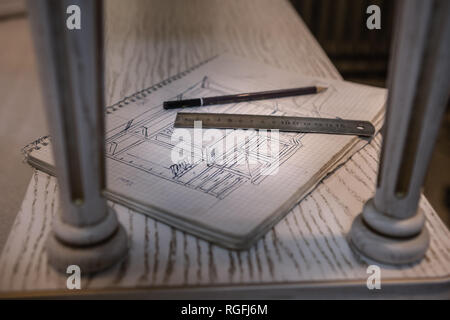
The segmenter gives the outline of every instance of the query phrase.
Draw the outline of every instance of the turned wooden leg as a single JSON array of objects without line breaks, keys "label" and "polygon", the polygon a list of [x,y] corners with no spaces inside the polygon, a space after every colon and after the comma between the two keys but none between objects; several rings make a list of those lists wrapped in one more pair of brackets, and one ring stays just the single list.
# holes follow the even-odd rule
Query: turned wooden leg
[{"label": "turned wooden leg", "polygon": [[[107,205],[103,192],[105,188],[104,132],[103,25],[102,1],[89,0],[29,0],[28,5],[43,86],[49,124],[60,192],[60,206],[58,218],[53,221],[53,231],[47,242],[47,252],[49,263],[58,270],[65,272],[68,265],[78,265],[84,273],[97,272],[112,265],[124,257],[127,251],[127,240],[126,233],[118,221],[115,211]],[[81,10],[81,29],[68,30],[66,20],[69,16],[66,11],[69,5],[77,5]]]},{"label": "turned wooden leg", "polygon": [[450,77],[450,1],[444,0],[424,1],[418,0],[401,1],[397,9],[397,26],[393,44],[390,72],[389,95],[383,137],[383,142],[377,187],[375,197],[365,204],[362,214],[355,219],[350,232],[350,241],[356,252],[377,261],[390,264],[401,264],[414,262],[422,259],[429,245],[429,235],[425,225],[425,218],[423,213],[418,207],[421,191],[443,114],[449,97]]}]

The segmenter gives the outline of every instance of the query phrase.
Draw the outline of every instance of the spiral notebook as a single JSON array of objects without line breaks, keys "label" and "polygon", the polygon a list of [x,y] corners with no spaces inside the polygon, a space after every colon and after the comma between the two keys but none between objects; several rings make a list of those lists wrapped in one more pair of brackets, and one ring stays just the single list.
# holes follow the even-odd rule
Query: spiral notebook
[{"label": "spiral notebook", "polygon": [[[303,76],[280,70],[226,54],[211,59],[122,100],[106,108],[106,146],[107,198],[189,233],[228,248],[241,249],[248,248],[283,217],[328,174],[345,161],[358,149],[365,145],[368,141],[354,136],[212,129],[203,130],[201,136],[196,135],[193,129],[174,129],[173,125],[177,110],[163,110],[162,101],[276,89],[317,85],[328,87],[327,91],[319,94],[233,104],[192,108],[185,111],[200,112],[302,116],[351,119],[371,121],[378,130],[380,126],[387,90],[347,82]],[[54,175],[54,163],[51,150],[51,138],[43,137],[23,148],[27,160],[32,166]]]}]

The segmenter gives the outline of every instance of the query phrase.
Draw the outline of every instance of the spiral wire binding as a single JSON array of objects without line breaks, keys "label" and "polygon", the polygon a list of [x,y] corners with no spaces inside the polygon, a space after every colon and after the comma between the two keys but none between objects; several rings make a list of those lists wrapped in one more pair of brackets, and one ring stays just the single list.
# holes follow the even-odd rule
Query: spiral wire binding
[{"label": "spiral wire binding", "polygon": [[[218,57],[218,54],[182,72],[168,78],[162,81],[147,88],[142,90],[135,93],[130,96],[126,97],[112,105],[105,108],[106,114],[110,114],[131,103],[144,98],[148,95],[169,84],[174,81],[178,80],[184,77],[201,66],[209,62]],[[28,161],[29,155],[32,151],[41,149],[41,147],[46,146],[52,141],[50,135],[46,135],[39,138],[23,147],[21,151],[24,156],[24,162]]]},{"label": "spiral wire binding", "polygon": [[51,137],[48,135],[40,137],[39,138],[23,147],[21,151],[24,156],[24,162],[27,160],[29,155],[32,151],[41,149],[41,147],[47,146],[51,141]]},{"label": "spiral wire binding", "polygon": [[144,98],[148,95],[169,84],[174,81],[178,80],[184,77],[201,66],[209,62],[217,57],[216,55],[184,71],[166,79],[162,81],[147,88],[137,92],[130,96],[126,97],[121,100],[110,106],[106,107],[106,113],[110,114],[131,103]]}]

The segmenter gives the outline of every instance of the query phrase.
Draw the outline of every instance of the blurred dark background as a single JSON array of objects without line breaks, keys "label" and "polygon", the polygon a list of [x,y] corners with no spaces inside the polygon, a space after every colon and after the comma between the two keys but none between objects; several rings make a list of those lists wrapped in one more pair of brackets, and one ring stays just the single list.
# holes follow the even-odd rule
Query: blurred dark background
[{"label": "blurred dark background", "polygon": [[[391,37],[393,29],[395,1],[393,0],[289,0],[293,5],[341,74],[347,80],[385,87],[386,83]],[[369,5],[378,5],[381,10],[381,30],[369,30],[366,26],[367,17],[366,10]]]},{"label": "blurred dark background", "polygon": [[[387,87],[388,68],[390,48],[395,20],[396,0],[289,0],[325,51],[345,80],[383,87]],[[450,227],[450,108],[448,104],[446,114],[442,122],[440,131],[424,188],[424,192],[430,202],[446,224]],[[366,26],[366,21],[369,15],[365,11],[369,5],[379,5],[381,12],[381,29],[369,30]]]}]

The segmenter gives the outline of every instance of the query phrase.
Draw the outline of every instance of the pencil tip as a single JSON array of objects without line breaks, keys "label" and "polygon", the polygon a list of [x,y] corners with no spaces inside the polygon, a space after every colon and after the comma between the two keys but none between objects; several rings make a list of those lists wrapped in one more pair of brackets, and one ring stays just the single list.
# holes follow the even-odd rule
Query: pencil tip
[{"label": "pencil tip", "polygon": [[321,87],[317,86],[316,89],[317,87],[317,93],[319,93],[327,90],[327,87]]}]

